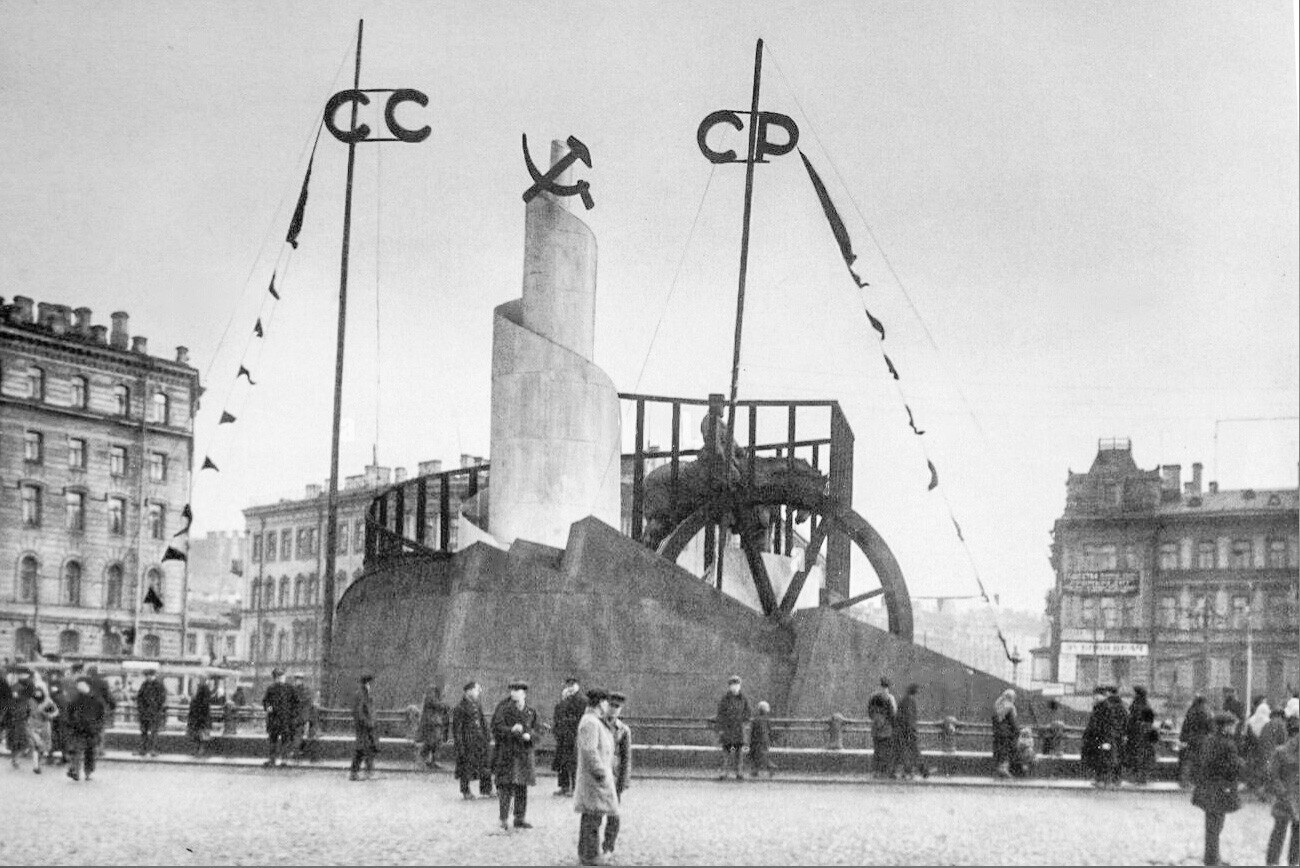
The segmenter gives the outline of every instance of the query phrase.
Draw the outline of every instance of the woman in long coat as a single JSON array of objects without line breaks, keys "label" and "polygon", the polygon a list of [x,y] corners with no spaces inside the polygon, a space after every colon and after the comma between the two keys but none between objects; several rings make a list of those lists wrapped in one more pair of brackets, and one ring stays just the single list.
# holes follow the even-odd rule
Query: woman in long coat
[{"label": "woman in long coat", "polygon": [[603,818],[618,815],[618,799],[614,769],[615,747],[614,735],[605,722],[609,710],[608,695],[602,690],[594,689],[587,692],[587,710],[579,721],[575,742],[577,766],[574,794],[574,810],[581,814],[578,844],[579,862],[584,865],[597,865],[600,828]]},{"label": "woman in long coat", "polygon": [[187,718],[187,734],[196,744],[196,755],[201,756],[206,752],[207,743],[210,737],[212,692],[208,682],[204,679],[200,681],[189,704]]},{"label": "woman in long coat", "polygon": [[1010,765],[1015,758],[1016,744],[1019,733],[1018,717],[1015,706],[1015,690],[1007,689],[995,701],[992,719],[993,757],[996,767],[995,774],[999,777],[1009,777],[1011,773]]},{"label": "woman in long coat", "polygon": [[1241,805],[1238,789],[1243,764],[1238,754],[1233,733],[1237,722],[1237,717],[1229,712],[1220,711],[1213,716],[1215,731],[1202,745],[1192,803],[1205,812],[1204,865],[1220,865],[1219,841],[1227,814],[1238,810]]},{"label": "woman in long coat", "polygon": [[1148,702],[1146,690],[1142,687],[1134,687],[1134,698],[1130,707],[1125,742],[1125,765],[1134,784],[1147,784],[1156,757],[1156,746],[1159,736],[1155,726],[1155,715]]}]

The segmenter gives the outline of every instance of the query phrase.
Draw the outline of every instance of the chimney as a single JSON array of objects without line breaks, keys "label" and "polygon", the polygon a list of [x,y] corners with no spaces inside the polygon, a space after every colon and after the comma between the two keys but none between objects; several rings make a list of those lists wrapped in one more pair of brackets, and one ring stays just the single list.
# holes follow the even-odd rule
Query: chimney
[{"label": "chimney", "polygon": [[85,337],[90,337],[91,331],[91,326],[92,310],[86,307],[80,307],[75,310],[75,329],[77,333]]},{"label": "chimney", "polygon": [[57,336],[62,336],[68,333],[70,325],[70,318],[71,310],[65,305],[51,305],[49,321],[52,332]]},{"label": "chimney", "polygon": [[314,499],[320,497],[322,490],[321,484],[307,484],[305,491],[305,495],[306,499]]},{"label": "chimney", "polygon": [[14,312],[12,321],[18,324],[28,324],[32,323],[33,301],[31,298],[23,296],[14,296],[13,301]]},{"label": "chimney", "polygon": [[1199,461],[1192,464],[1193,475],[1192,484],[1195,494],[1200,495],[1202,490],[1202,475],[1203,465]]},{"label": "chimney", "polygon": [[90,337],[93,343],[101,345],[106,344],[107,340],[108,327],[103,325],[92,325],[90,328]]},{"label": "chimney", "polygon": [[1210,494],[1218,494],[1218,481],[1210,481],[1208,484],[1208,490]]},{"label": "chimney", "polygon": [[147,355],[147,338],[143,336],[136,336],[132,338],[132,352]]},{"label": "chimney", "polygon": [[430,475],[440,473],[442,464],[441,460],[431,460],[418,463],[418,472],[420,476]]},{"label": "chimney", "polygon": [[176,346],[176,362],[180,364],[188,364],[189,357],[188,352],[188,348],[184,346]]},{"label": "chimney", "polygon": [[460,464],[461,468],[473,466],[475,457],[467,453],[462,453],[460,457]]},{"label": "chimney", "polygon": [[52,305],[48,303],[42,302],[37,304],[36,324],[48,328],[50,325],[51,311]]},{"label": "chimney", "polygon": [[128,329],[129,315],[125,312],[118,311],[111,314],[111,320],[112,324],[110,338],[110,344],[114,349],[126,350],[128,346]]},{"label": "chimney", "polygon": [[401,483],[405,481],[407,477],[407,472],[405,467],[397,467],[394,472],[394,481],[397,483]]}]

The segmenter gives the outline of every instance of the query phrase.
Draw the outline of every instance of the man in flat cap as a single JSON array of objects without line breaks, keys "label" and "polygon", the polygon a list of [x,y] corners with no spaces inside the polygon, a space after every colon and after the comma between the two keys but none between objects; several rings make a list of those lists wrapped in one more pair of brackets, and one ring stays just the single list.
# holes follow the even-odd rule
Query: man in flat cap
[{"label": "man in flat cap", "polygon": [[577,764],[575,746],[578,725],[586,710],[587,703],[576,678],[568,677],[559,700],[554,708],[552,724],[555,741],[555,750],[552,769],[557,772],[558,784],[554,796],[572,796],[574,792],[574,779]]},{"label": "man in flat cap", "polygon": [[74,780],[80,780],[83,767],[86,781],[90,780],[96,766],[96,745],[104,729],[107,713],[105,706],[94,693],[92,681],[85,675],[76,678],[76,694],[69,704],[67,712],[68,736],[71,755],[71,765],[67,772],[68,776]]},{"label": "man in flat cap", "polygon": [[514,680],[509,686],[510,693],[495,709],[491,724],[492,735],[495,741],[494,770],[500,808],[499,818],[502,829],[508,831],[512,804],[513,808],[513,825],[515,829],[529,829],[533,826],[526,821],[527,801],[527,788],[535,783],[535,740],[539,722],[537,712],[527,704],[528,683]]},{"label": "man in flat cap", "polygon": [[156,668],[150,668],[145,671],[145,679],[136,696],[137,711],[141,738],[140,756],[157,756],[157,735],[165,724],[167,695],[166,687],[158,677]]},{"label": "man in flat cap", "polygon": [[586,709],[579,723],[576,740],[577,768],[573,809],[581,815],[579,830],[578,849],[579,860],[581,865],[597,865],[601,821],[607,817],[616,817],[618,813],[618,798],[615,786],[615,747],[613,735],[606,721],[609,710],[609,696],[603,689],[591,689],[586,692]]},{"label": "man in flat cap", "polygon": [[724,780],[730,768],[737,780],[744,780],[741,767],[744,744],[744,726],[751,718],[751,710],[747,699],[741,691],[742,681],[738,675],[732,675],[729,680],[727,692],[721,698],[714,721],[715,728],[718,733],[722,750],[722,764],[718,780]]},{"label": "man in flat cap", "polygon": [[283,669],[277,668],[272,670],[273,682],[265,691],[262,703],[265,711],[269,746],[269,759],[264,763],[265,767],[283,766],[287,764],[286,758],[293,744],[294,726],[297,717],[296,698],[292,687],[285,682],[285,673]]},{"label": "man in flat cap", "polygon": [[[627,700],[625,694],[613,690],[609,697],[609,708],[606,718],[606,722],[614,738],[614,775],[615,791],[621,807],[621,794],[629,786],[631,770],[631,737],[630,728],[621,720],[621,714]],[[604,854],[613,854],[621,825],[619,813],[606,816],[603,841],[601,849]]]},{"label": "man in flat cap", "polygon": [[490,758],[491,732],[481,705],[481,685],[474,680],[464,685],[462,698],[453,712],[451,726],[456,758],[455,775],[459,782],[462,798],[469,800],[474,798],[470,791],[470,782],[476,778],[479,782],[480,797],[487,798],[493,796],[492,774]]},{"label": "man in flat cap", "polygon": [[1212,716],[1214,730],[1203,744],[1200,758],[1195,771],[1196,776],[1192,804],[1205,812],[1204,865],[1225,865],[1220,859],[1220,837],[1227,814],[1241,809],[1239,784],[1243,763],[1238,754],[1235,733],[1239,718],[1230,712],[1221,710]]},{"label": "man in flat cap", "polygon": [[359,687],[353,698],[352,709],[355,731],[355,744],[354,755],[350,767],[349,780],[354,781],[360,780],[359,772],[364,761],[366,778],[371,779],[374,773],[374,759],[377,749],[374,712],[371,685],[374,675],[364,674],[359,678]]}]

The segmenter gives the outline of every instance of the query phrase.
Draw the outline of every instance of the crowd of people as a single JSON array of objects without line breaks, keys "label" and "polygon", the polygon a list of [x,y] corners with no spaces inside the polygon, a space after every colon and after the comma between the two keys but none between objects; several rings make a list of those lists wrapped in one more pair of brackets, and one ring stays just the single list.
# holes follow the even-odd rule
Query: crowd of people
[{"label": "crowd of people", "polygon": [[112,724],[120,696],[99,673],[96,667],[75,664],[47,682],[34,668],[20,668],[12,685],[6,679],[4,691],[0,691],[0,723],[13,768],[18,768],[21,759],[29,759],[34,773],[41,774],[44,766],[58,764],[67,765],[66,775],[74,780],[91,780],[103,751],[103,731]]}]

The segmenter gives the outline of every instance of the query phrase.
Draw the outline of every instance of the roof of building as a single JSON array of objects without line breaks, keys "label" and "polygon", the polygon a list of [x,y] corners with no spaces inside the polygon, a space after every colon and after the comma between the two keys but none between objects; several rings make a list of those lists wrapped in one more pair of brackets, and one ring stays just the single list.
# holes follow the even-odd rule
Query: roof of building
[{"label": "roof of building", "polygon": [[1296,511],[1300,506],[1300,489],[1241,489],[1237,490],[1223,490],[1198,494],[1185,494],[1178,500],[1160,504],[1156,511],[1163,514],[1200,514],[1269,511],[1274,512]]}]

